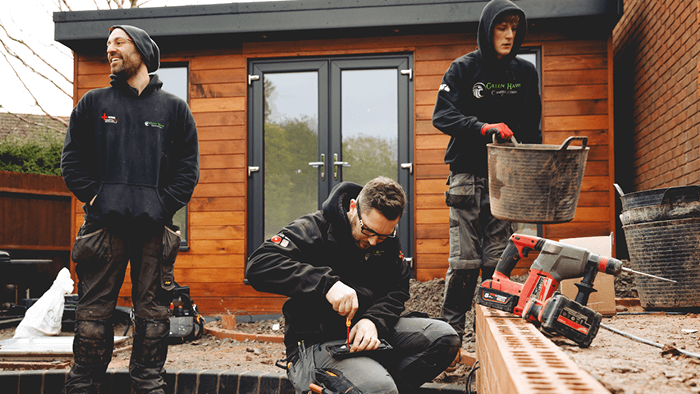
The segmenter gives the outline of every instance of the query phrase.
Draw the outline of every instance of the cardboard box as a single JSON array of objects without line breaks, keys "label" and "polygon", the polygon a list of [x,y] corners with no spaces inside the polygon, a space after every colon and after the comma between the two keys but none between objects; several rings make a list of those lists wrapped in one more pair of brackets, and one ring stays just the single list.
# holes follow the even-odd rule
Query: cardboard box
[{"label": "cardboard box", "polygon": [[[590,294],[589,301],[587,306],[605,316],[610,316],[616,313],[615,291],[614,284],[614,276],[599,272],[598,273],[594,282],[594,287],[597,291]],[[608,236],[563,239],[558,242],[583,248],[595,254],[603,256],[612,256],[612,250],[613,241],[612,234]],[[567,297],[574,300],[578,293],[578,289],[575,284],[580,283],[582,278],[576,278],[563,280],[560,285],[560,291]]]}]

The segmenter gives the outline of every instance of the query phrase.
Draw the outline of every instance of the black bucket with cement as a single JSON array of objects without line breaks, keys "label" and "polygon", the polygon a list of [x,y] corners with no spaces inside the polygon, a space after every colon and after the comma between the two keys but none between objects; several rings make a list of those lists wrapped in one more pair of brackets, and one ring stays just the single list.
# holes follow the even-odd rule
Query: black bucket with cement
[{"label": "black bucket with cement", "polygon": [[663,310],[670,310],[696,308],[700,306],[700,186],[688,186],[667,188],[624,194],[620,191],[623,211],[620,216],[626,239],[633,269],[677,281],[677,284],[638,275],[635,278],[641,305],[644,309]]}]

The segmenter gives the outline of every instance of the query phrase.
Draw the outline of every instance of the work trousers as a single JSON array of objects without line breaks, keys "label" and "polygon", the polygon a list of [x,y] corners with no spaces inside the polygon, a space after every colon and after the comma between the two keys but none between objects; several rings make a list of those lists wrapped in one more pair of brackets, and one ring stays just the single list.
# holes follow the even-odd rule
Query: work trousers
[{"label": "work trousers", "polygon": [[313,368],[338,370],[356,387],[364,394],[404,394],[417,393],[420,386],[440,374],[454,359],[460,347],[459,338],[452,328],[442,320],[418,317],[403,317],[398,320],[393,333],[386,340],[394,349],[383,352],[378,352],[368,356],[354,356],[342,359],[335,359],[327,349],[333,345],[344,344],[344,340],[332,341],[313,345],[305,352],[299,351],[294,358],[294,365],[288,374],[297,394],[309,392],[308,386],[313,380]]},{"label": "work trousers", "polygon": [[446,274],[444,300],[441,314],[462,338],[465,326],[465,314],[471,309],[480,269],[484,279],[490,279],[492,274],[513,231],[510,222],[499,220],[491,215],[488,179],[466,173],[450,173],[448,180],[449,189],[446,193],[446,202],[450,209],[449,218],[449,238],[450,252],[448,261],[449,267]]},{"label": "work trousers", "polygon": [[129,369],[135,393],[164,393],[166,385],[164,379],[169,333],[169,304],[172,299],[172,290],[174,286],[173,265],[180,244],[179,235],[163,225],[140,226],[127,230],[97,226],[86,221],[78,233],[72,255],[79,281],[78,286],[79,299],[76,309],[76,322],[73,348],[74,362],[65,385],[67,394],[76,393],[97,393],[112,355],[114,334],[111,321],[120,289],[124,281],[127,265],[130,264],[131,292],[135,318],[134,339]]}]

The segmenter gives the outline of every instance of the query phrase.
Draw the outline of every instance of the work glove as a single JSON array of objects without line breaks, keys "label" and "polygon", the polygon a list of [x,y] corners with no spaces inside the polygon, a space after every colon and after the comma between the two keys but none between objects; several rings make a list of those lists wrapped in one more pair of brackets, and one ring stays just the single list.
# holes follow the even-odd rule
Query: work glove
[{"label": "work glove", "polygon": [[511,129],[504,123],[498,123],[496,124],[485,124],[481,130],[481,134],[491,139],[494,134],[495,134],[499,142],[504,142],[511,139],[513,133]]}]

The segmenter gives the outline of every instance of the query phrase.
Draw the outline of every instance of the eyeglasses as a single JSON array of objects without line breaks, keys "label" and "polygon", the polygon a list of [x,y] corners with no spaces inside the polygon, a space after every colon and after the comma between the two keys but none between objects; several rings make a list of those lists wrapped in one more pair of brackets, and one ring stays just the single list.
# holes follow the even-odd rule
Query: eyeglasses
[{"label": "eyeglasses", "polygon": [[378,237],[379,240],[383,240],[387,238],[395,238],[397,231],[397,227],[394,228],[391,234],[382,234],[375,232],[375,231],[364,226],[360,212],[359,201],[356,205],[358,217],[361,228],[361,233],[367,236],[372,237]]},{"label": "eyeglasses", "polygon": [[108,42],[107,45],[107,49],[111,48],[110,47],[110,46],[114,46],[119,49],[125,45],[129,42],[134,42],[130,39],[118,39],[113,42]]}]

